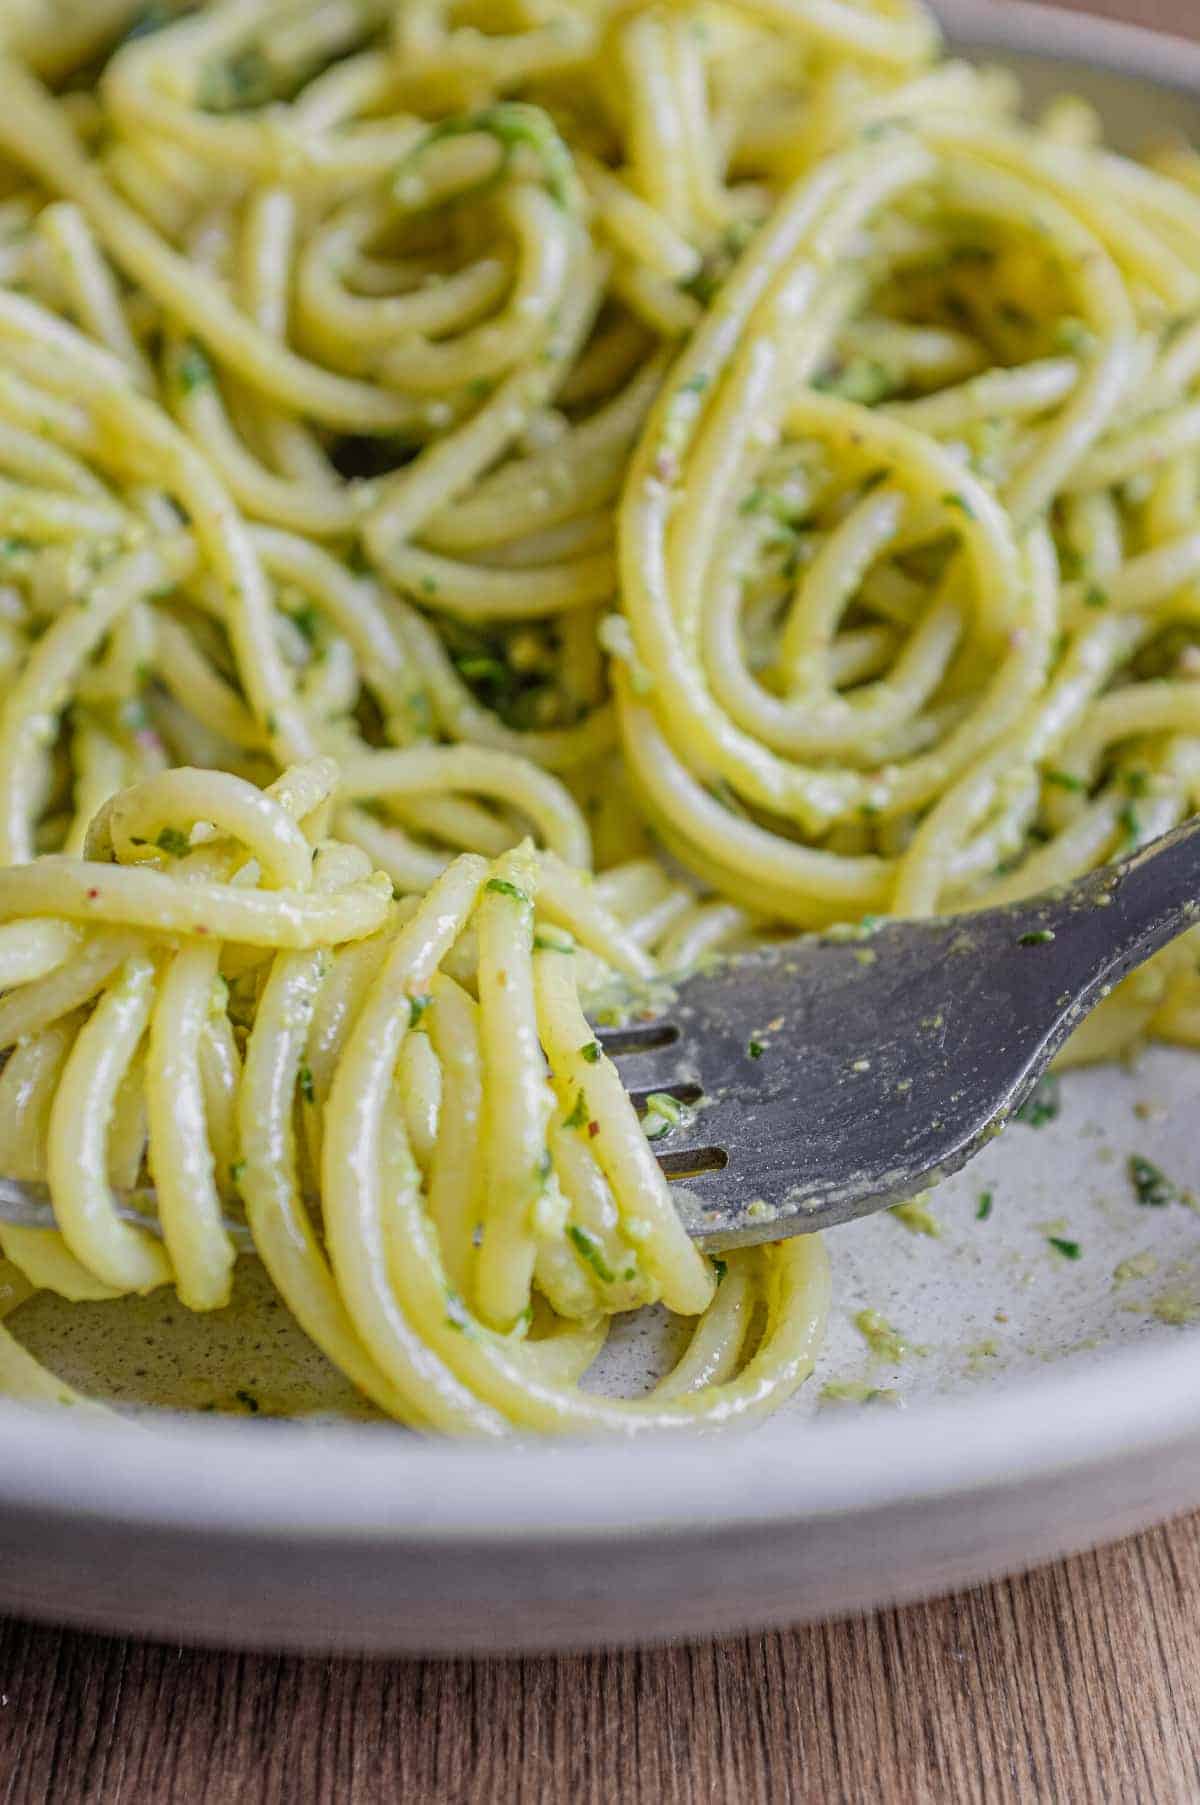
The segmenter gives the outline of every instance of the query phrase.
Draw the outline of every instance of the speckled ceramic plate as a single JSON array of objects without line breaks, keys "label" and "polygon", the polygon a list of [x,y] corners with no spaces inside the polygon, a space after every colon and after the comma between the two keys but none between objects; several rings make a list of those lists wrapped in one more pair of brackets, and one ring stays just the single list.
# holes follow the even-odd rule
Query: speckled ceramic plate
[{"label": "speckled ceramic plate", "polygon": [[[0,1406],[0,1608],[151,1634],[253,1645],[404,1651],[492,1651],[697,1634],[847,1611],[943,1589],[1073,1550],[1200,1503],[1200,1219],[1187,1187],[1200,1191],[1199,1058],[1155,1048],[1134,1064],[1065,1078],[1059,1115],[1039,1128],[1017,1125],[932,1200],[930,1219],[877,1218],[830,1234],[836,1287],[831,1333],[816,1376],[790,1410],[759,1431],[725,1438],[477,1449],[424,1442],[380,1422],[342,1425],[151,1415],[111,1429]],[[16,1319],[22,1338],[80,1386],[135,1406],[151,1394],[191,1407],[229,1403],[246,1384],[281,1409],[322,1379],[311,1350],[264,1295],[252,1320],[193,1319],[163,1298],[128,1307],[138,1333],[114,1357],[110,1305],[63,1311],[36,1299]],[[964,0],[941,7],[957,44],[1019,65],[1034,98],[1067,85],[1097,99],[1119,144],[1200,125],[1200,48],[1036,7]],[[599,1383],[634,1390],[664,1357],[660,1328],[651,1321],[614,1337]],[[1181,1196],[1158,1208],[1138,1201],[1131,1155],[1161,1167]],[[853,1321],[862,1309],[876,1310],[896,1339],[873,1349]],[[345,1391],[326,1377],[328,1405],[345,1405]]]}]

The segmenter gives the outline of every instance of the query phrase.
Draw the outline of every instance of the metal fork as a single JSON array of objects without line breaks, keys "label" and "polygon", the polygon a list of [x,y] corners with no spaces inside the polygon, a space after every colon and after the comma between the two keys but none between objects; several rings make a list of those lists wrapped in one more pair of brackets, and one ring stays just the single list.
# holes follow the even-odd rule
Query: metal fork
[{"label": "metal fork", "polygon": [[[1012,906],[920,921],[891,920],[785,942],[724,962],[669,987],[670,1004],[655,1010],[630,997],[631,1025],[596,1030],[640,1108],[668,1129],[654,1149],[668,1178],[687,1182],[676,1195],[688,1232],[715,1250],[826,1228],[906,1200],[962,1167],[1018,1110],[1074,1026],[1127,973],[1200,920],[1200,821],[1199,817],[1124,860],[1047,895]],[[45,1188],[0,1179],[0,1221],[47,1227],[53,1220]],[[152,1193],[141,1192],[142,1210],[121,1208],[130,1219],[153,1229]],[[655,1095],[673,1098],[685,1111],[677,1127],[654,1105]],[[241,1246],[249,1245],[245,1224],[228,1224]]]},{"label": "metal fork", "polygon": [[1073,1028],[1129,972],[1200,920],[1200,821],[1199,816],[1126,859],[1043,896],[1010,906],[921,921],[888,920],[840,934],[803,937],[747,955],[678,984],[673,1005],[656,1019],[599,1035],[640,1103],[658,1090],[695,1105],[691,1124],[657,1144],[667,1175],[688,1181],[679,1201],[689,1233],[717,1250],[830,1227],[910,1199],[959,1169],[995,1135],[1024,1102]]}]

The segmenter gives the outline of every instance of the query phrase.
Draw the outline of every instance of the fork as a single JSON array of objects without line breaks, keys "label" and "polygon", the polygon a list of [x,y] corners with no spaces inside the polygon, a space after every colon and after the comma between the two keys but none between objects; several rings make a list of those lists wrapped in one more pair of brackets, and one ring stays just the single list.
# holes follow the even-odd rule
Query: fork
[{"label": "fork", "polygon": [[[628,1025],[595,1030],[640,1110],[668,1129],[654,1149],[668,1179],[687,1182],[675,1194],[687,1232],[715,1251],[834,1226],[912,1198],[963,1166],[1020,1108],[1073,1028],[1125,975],[1200,920],[1200,821],[1199,816],[1124,860],[1030,901],[966,914],[915,921],[887,919],[781,942],[725,961],[666,986],[667,1006],[627,996]],[[0,1178],[0,1222],[49,1227],[54,1221],[45,1187]],[[120,1214],[153,1230],[153,1192],[143,1190]],[[246,1225],[228,1222],[234,1241],[250,1251]]]}]

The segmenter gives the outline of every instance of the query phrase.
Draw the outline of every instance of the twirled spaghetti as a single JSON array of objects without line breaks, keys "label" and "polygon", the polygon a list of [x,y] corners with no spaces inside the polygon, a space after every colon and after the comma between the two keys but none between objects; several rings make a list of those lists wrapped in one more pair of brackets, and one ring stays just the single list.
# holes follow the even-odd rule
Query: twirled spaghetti
[{"label": "twirled spaghetti", "polygon": [[[686,1240],[641,1124],[583,1011],[613,973],[644,979],[773,929],[976,906],[1060,882],[1174,824],[1200,790],[1200,162],[1181,148],[1141,166],[1104,151],[1090,110],[1067,100],[1026,126],[1008,77],[945,59],[916,0],[681,0],[650,5],[581,0],[235,0],[184,8],[23,0],[0,10],[0,672],[0,1173],[49,1185],[56,1228],[1,1228],[0,1315],[41,1289],[92,1301],[172,1286],[190,1310],[221,1309],[247,1238],[300,1326],[376,1407],[413,1424],[455,1431],[652,1427],[741,1419],[779,1404],[810,1371],[828,1300],[823,1251],[809,1238],[711,1263]],[[618,1403],[579,1387],[612,1315],[654,1302],[697,1322],[680,1364],[647,1396]],[[1194,1042],[1200,1032],[1195,953],[1183,942],[1093,1017],[1074,1052],[1096,1057],[1146,1032]],[[22,1398],[71,1395],[0,1328],[0,1389]]]}]

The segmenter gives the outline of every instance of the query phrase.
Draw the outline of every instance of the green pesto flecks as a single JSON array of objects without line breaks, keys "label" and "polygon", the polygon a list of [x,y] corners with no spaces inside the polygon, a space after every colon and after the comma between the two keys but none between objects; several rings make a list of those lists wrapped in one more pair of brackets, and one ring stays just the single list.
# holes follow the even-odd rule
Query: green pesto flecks
[{"label": "green pesto flecks", "polygon": [[487,892],[508,897],[526,905],[530,904],[530,897],[516,885],[505,879],[499,878],[490,878],[484,887]]},{"label": "green pesto flecks", "polygon": [[902,1204],[892,1207],[889,1213],[911,1233],[924,1235],[930,1238],[940,1238],[942,1234],[941,1224],[926,1204],[922,1195]]},{"label": "green pesto flecks", "polygon": [[1127,1168],[1138,1205],[1149,1207],[1163,1207],[1181,1199],[1179,1189],[1156,1165],[1143,1156],[1134,1154],[1129,1157]]},{"label": "green pesto flecks", "polygon": [[542,930],[534,934],[533,945],[535,951],[550,952],[565,955],[574,955],[576,948],[568,935],[557,936]]},{"label": "green pesto flecks", "polygon": [[653,1140],[661,1139],[675,1128],[685,1125],[691,1118],[691,1112],[681,1103],[667,1092],[653,1092],[646,1099],[646,1114],[643,1119],[643,1129],[648,1139]]},{"label": "green pesto flecks", "polygon": [[615,1282],[614,1277],[605,1260],[599,1243],[588,1231],[576,1224],[569,1224],[567,1230],[568,1236],[579,1255],[593,1270],[602,1283],[609,1284]]},{"label": "green pesto flecks", "polygon": [[190,394],[203,385],[210,383],[213,378],[212,365],[204,349],[196,340],[191,339],[182,347],[176,362],[176,376],[180,390],[185,394]]},{"label": "green pesto flecks", "polygon": [[902,1402],[899,1392],[892,1388],[882,1388],[855,1381],[836,1381],[827,1383],[822,1387],[819,1397],[822,1402],[841,1403],[856,1403],[866,1405],[880,1405],[899,1407]]},{"label": "green pesto flecks", "polygon": [[878,1311],[869,1308],[859,1311],[854,1318],[855,1326],[866,1341],[872,1352],[881,1358],[898,1363],[911,1354],[926,1351],[907,1342],[904,1338]]},{"label": "green pesto flecks", "polygon": [[1050,1073],[1045,1075],[1039,1080],[1031,1094],[1014,1114],[1013,1119],[1031,1128],[1040,1128],[1057,1119],[1061,1110],[1061,1084],[1056,1074]]},{"label": "green pesto flecks", "polygon": [[1145,1251],[1122,1260],[1113,1270],[1113,1282],[1118,1286],[1153,1276],[1158,1267],[1158,1259],[1151,1251]]},{"label": "green pesto flecks", "polygon": [[1178,1289],[1163,1292],[1150,1305],[1150,1314],[1168,1326],[1186,1326],[1200,1319],[1200,1300],[1194,1294],[1184,1290]]}]

